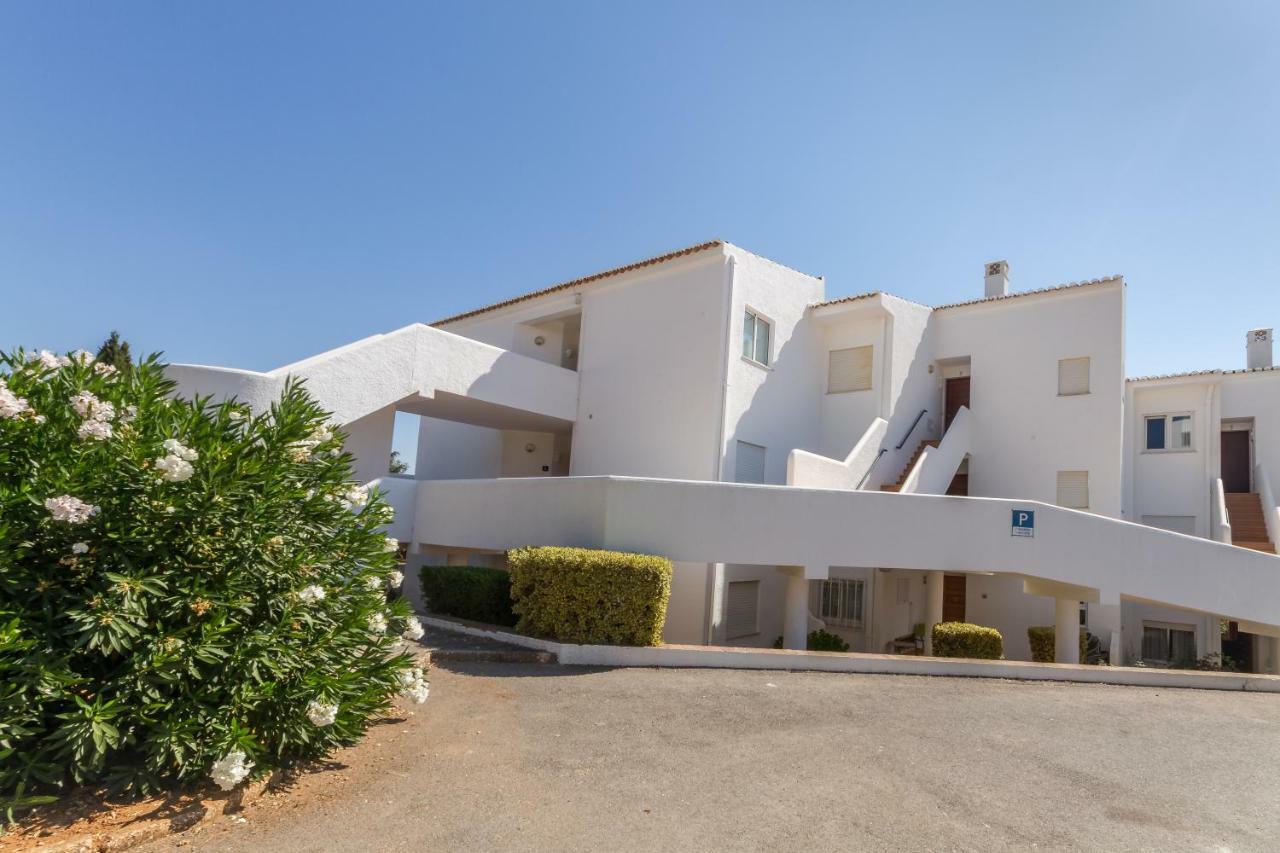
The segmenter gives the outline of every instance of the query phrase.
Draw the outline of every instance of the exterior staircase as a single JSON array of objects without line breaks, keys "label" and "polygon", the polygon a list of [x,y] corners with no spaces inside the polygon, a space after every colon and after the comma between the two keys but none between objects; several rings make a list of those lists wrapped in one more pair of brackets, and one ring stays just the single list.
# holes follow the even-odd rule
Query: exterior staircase
[{"label": "exterior staircase", "polygon": [[1265,524],[1260,495],[1252,493],[1226,493],[1225,498],[1233,545],[1258,551],[1275,554],[1276,550],[1275,544],[1270,540]]},{"label": "exterior staircase", "polygon": [[[941,440],[927,440],[921,442],[904,468],[898,480],[895,484],[883,484],[879,487],[881,491],[898,492],[903,485],[923,453],[926,447],[938,447]],[[1259,508],[1259,519],[1261,522],[1261,511]]]}]

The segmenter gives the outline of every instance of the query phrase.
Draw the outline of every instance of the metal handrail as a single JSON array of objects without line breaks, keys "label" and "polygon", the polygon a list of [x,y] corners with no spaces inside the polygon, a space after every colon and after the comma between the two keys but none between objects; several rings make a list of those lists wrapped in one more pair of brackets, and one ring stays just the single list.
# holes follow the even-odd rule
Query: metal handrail
[{"label": "metal handrail", "polygon": [[922,409],[913,422],[901,441],[895,448],[895,450],[900,450],[906,443],[908,439],[924,415],[927,414],[927,409]]},{"label": "metal handrail", "polygon": [[[877,464],[880,460],[887,452],[887,448],[881,448],[873,462],[869,465],[867,470],[855,488],[855,490],[860,490],[867,480]],[[922,409],[913,421],[910,427],[904,435],[902,440],[896,445],[895,450],[901,450],[920,421],[927,412],[927,409]]]}]

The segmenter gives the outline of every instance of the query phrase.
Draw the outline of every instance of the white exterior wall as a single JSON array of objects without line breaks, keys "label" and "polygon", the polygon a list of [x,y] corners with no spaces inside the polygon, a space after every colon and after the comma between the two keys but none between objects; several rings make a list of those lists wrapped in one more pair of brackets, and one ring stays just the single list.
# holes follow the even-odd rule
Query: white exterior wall
[{"label": "white exterior wall", "polygon": [[721,369],[726,325],[727,272],[723,254],[706,251],[686,259],[626,275],[583,294],[578,417],[574,431],[571,461],[572,474],[620,474],[706,480],[715,479],[722,392]]},{"label": "white exterior wall", "polygon": [[[807,314],[808,306],[822,299],[824,282],[731,246],[732,294],[729,307],[730,331],[727,349],[718,361],[726,365],[722,470],[709,479],[733,480],[736,467],[736,441],[745,441],[765,447],[765,483],[785,484],[788,455],[793,448],[815,449],[818,445],[821,390],[818,333]],[[771,322],[771,359],[767,368],[742,356],[744,314],[748,307]]]},{"label": "white exterior wall", "polygon": [[[1184,382],[1174,384],[1130,387],[1127,417],[1131,446],[1128,452],[1132,474],[1132,509],[1125,517],[1141,524],[1149,516],[1187,516],[1195,518],[1195,535],[1210,538],[1210,481],[1218,476],[1219,422],[1212,417],[1214,382]],[[1185,414],[1192,414],[1192,449],[1188,451],[1147,451],[1145,447],[1145,417],[1152,415]]]},{"label": "white exterior wall", "polygon": [[[975,418],[969,478],[969,495],[1029,498],[1055,504],[1058,470],[1088,470],[1091,512],[1117,517],[1121,514],[1122,415],[1125,389],[1123,360],[1124,284],[1114,283],[937,311],[932,315],[935,359],[970,358],[972,411]],[[1058,359],[1084,356],[1091,358],[1090,393],[1082,396],[1058,397]],[[941,375],[934,373],[935,403],[941,412],[944,389]]]},{"label": "white exterior wall", "polygon": [[1231,374],[1221,377],[1221,417],[1226,418],[1239,418],[1250,417],[1254,419],[1254,464],[1262,464],[1267,471],[1273,489],[1280,489],[1280,370],[1263,372]]}]

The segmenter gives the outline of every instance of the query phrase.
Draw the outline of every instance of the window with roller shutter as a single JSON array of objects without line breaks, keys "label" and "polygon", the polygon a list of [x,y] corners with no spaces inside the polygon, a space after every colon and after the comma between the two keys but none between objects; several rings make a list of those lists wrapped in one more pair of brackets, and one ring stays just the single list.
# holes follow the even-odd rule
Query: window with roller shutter
[{"label": "window with roller shutter", "polygon": [[725,627],[726,639],[733,639],[758,634],[759,581],[751,581],[732,581],[727,584]]},{"label": "window with roller shutter", "polygon": [[1090,393],[1090,359],[1086,357],[1061,359],[1058,363],[1058,396],[1069,396],[1086,395]]},{"label": "window with roller shutter", "polygon": [[872,375],[873,347],[869,345],[833,350],[829,352],[828,393],[840,393],[853,391],[868,390],[872,389]]},{"label": "window with roller shutter", "polygon": [[1057,476],[1057,505],[1068,508],[1087,509],[1089,504],[1088,471],[1058,471]]}]

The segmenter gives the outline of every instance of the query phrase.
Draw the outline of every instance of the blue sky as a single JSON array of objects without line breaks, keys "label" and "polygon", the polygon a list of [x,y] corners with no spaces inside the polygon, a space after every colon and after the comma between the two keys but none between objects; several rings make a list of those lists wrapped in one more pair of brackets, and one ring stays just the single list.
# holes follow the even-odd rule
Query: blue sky
[{"label": "blue sky", "polygon": [[1129,279],[1129,374],[1243,364],[1245,330],[1280,322],[1280,3],[639,3],[519,4],[10,2],[0,11],[0,346],[94,347],[116,327],[140,350],[164,350],[170,359],[267,369],[339,344],[718,236],[807,272],[826,275],[830,297],[880,288],[935,305],[980,294],[982,262],[1007,257],[1016,290],[1120,273]]}]

